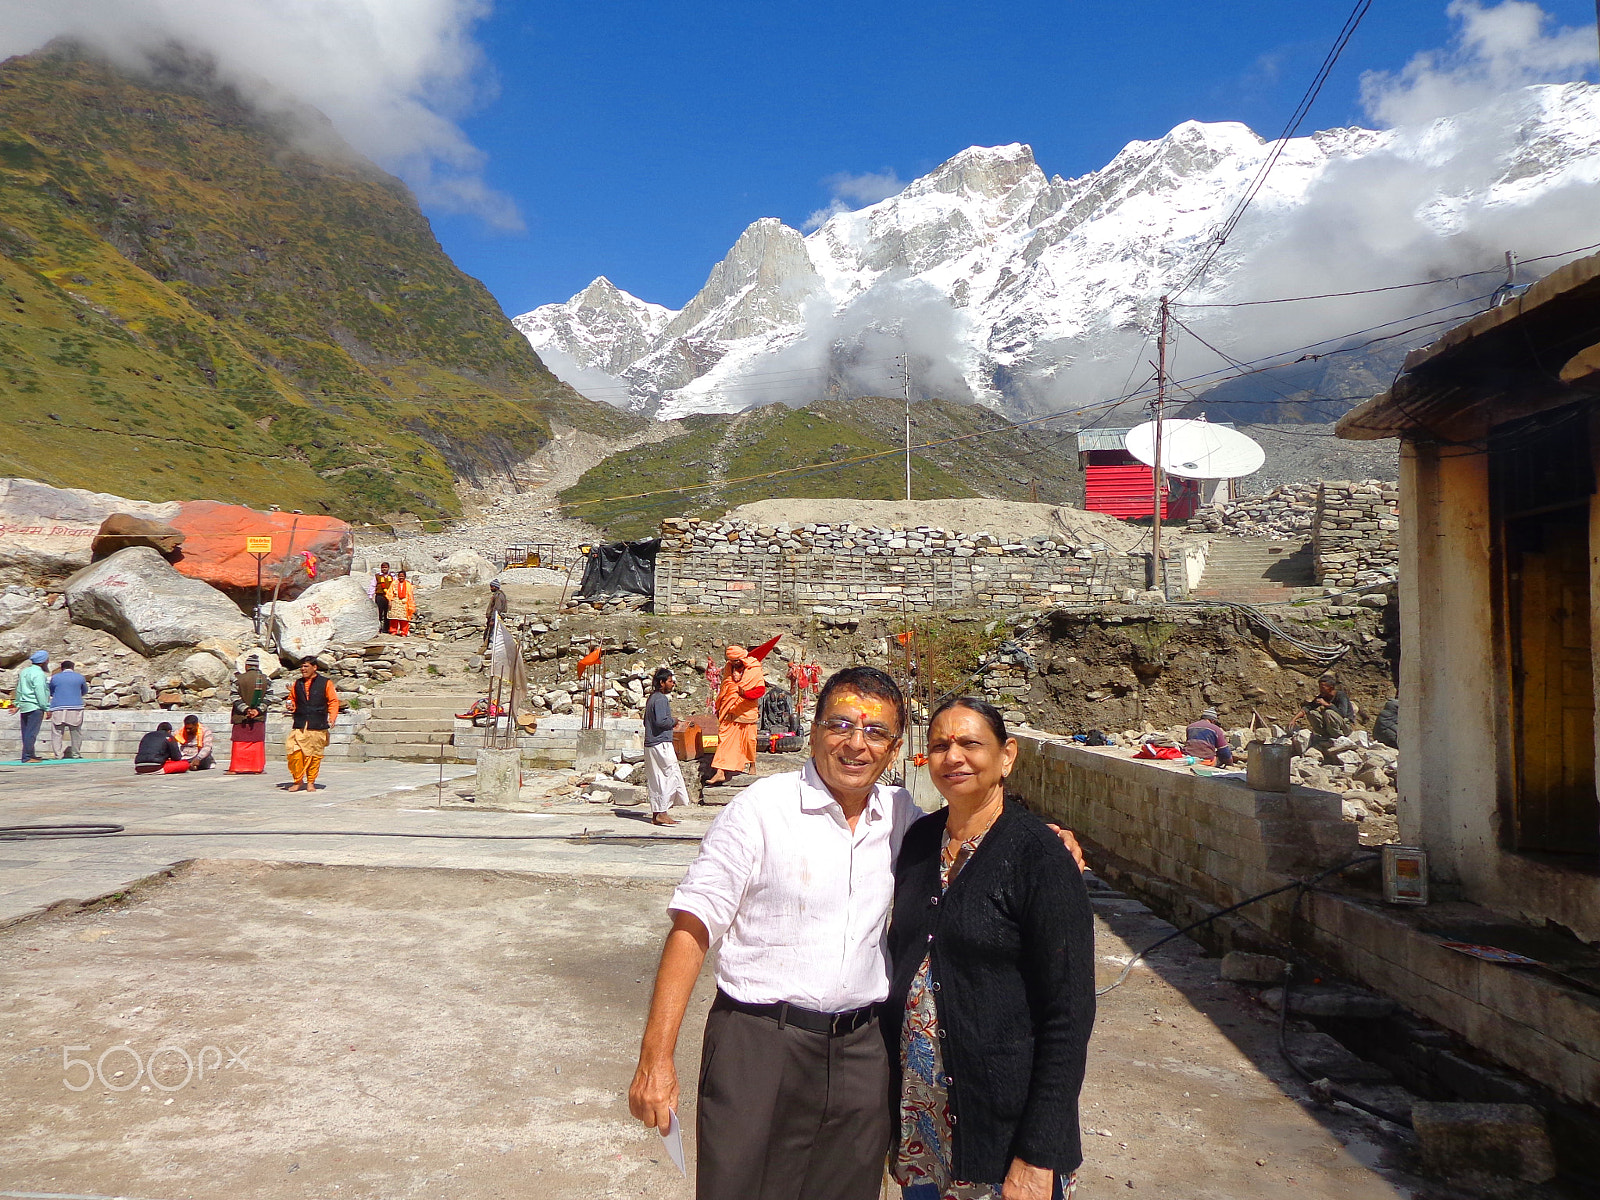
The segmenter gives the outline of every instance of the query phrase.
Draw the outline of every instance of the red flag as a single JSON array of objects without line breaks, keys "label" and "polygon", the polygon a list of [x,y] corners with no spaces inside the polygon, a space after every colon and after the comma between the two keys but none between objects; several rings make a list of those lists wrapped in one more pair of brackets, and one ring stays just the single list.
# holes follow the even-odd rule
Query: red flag
[{"label": "red flag", "polygon": [[750,650],[749,656],[755,659],[759,662],[764,660],[776,646],[782,637],[781,633],[766,642]]}]

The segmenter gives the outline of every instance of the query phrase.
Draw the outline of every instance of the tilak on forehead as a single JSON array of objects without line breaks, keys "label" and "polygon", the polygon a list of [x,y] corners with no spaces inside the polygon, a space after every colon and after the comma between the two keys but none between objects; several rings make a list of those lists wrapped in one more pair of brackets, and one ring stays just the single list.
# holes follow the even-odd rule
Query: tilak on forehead
[{"label": "tilak on forehead", "polygon": [[847,688],[841,688],[831,700],[832,704],[853,704],[860,712],[863,720],[882,723],[892,722],[898,715],[890,705],[880,698],[872,696],[868,696]]}]

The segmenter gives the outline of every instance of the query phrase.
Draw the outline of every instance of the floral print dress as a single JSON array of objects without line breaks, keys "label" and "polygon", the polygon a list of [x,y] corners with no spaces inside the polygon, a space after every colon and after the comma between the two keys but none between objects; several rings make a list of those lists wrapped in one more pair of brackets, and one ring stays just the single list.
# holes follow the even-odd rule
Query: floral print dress
[{"label": "floral print dress", "polygon": [[[978,1183],[953,1179],[953,1146],[951,1114],[939,1036],[939,1024],[930,977],[930,956],[925,956],[912,982],[907,999],[901,1038],[901,1052],[904,1065],[900,1109],[900,1140],[891,1172],[909,1200],[1001,1200],[1001,1183]],[[949,834],[942,839],[941,893],[948,890],[950,883],[982,842],[986,830],[960,843],[953,857],[949,853]],[[1075,1176],[1060,1178],[1054,1195],[1070,1198],[1075,1189]]]}]

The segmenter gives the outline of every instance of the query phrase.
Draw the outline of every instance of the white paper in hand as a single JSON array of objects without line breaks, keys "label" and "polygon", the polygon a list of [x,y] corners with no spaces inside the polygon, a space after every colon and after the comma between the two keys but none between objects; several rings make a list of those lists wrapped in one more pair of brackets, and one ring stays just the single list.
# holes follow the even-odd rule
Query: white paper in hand
[{"label": "white paper in hand", "polygon": [[686,1177],[686,1166],[681,1127],[676,1111],[672,1110],[670,1114],[669,1127],[663,1137],[668,1155],[681,1174]]}]

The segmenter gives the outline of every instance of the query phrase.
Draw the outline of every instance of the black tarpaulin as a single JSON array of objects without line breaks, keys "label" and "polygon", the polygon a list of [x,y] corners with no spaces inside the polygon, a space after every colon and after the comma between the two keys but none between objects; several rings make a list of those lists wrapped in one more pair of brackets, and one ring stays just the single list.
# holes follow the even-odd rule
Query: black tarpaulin
[{"label": "black tarpaulin", "polygon": [[654,597],[655,560],[662,540],[657,538],[628,543],[620,542],[593,547],[588,557],[578,595],[579,599],[589,599],[602,595],[628,593]]}]

